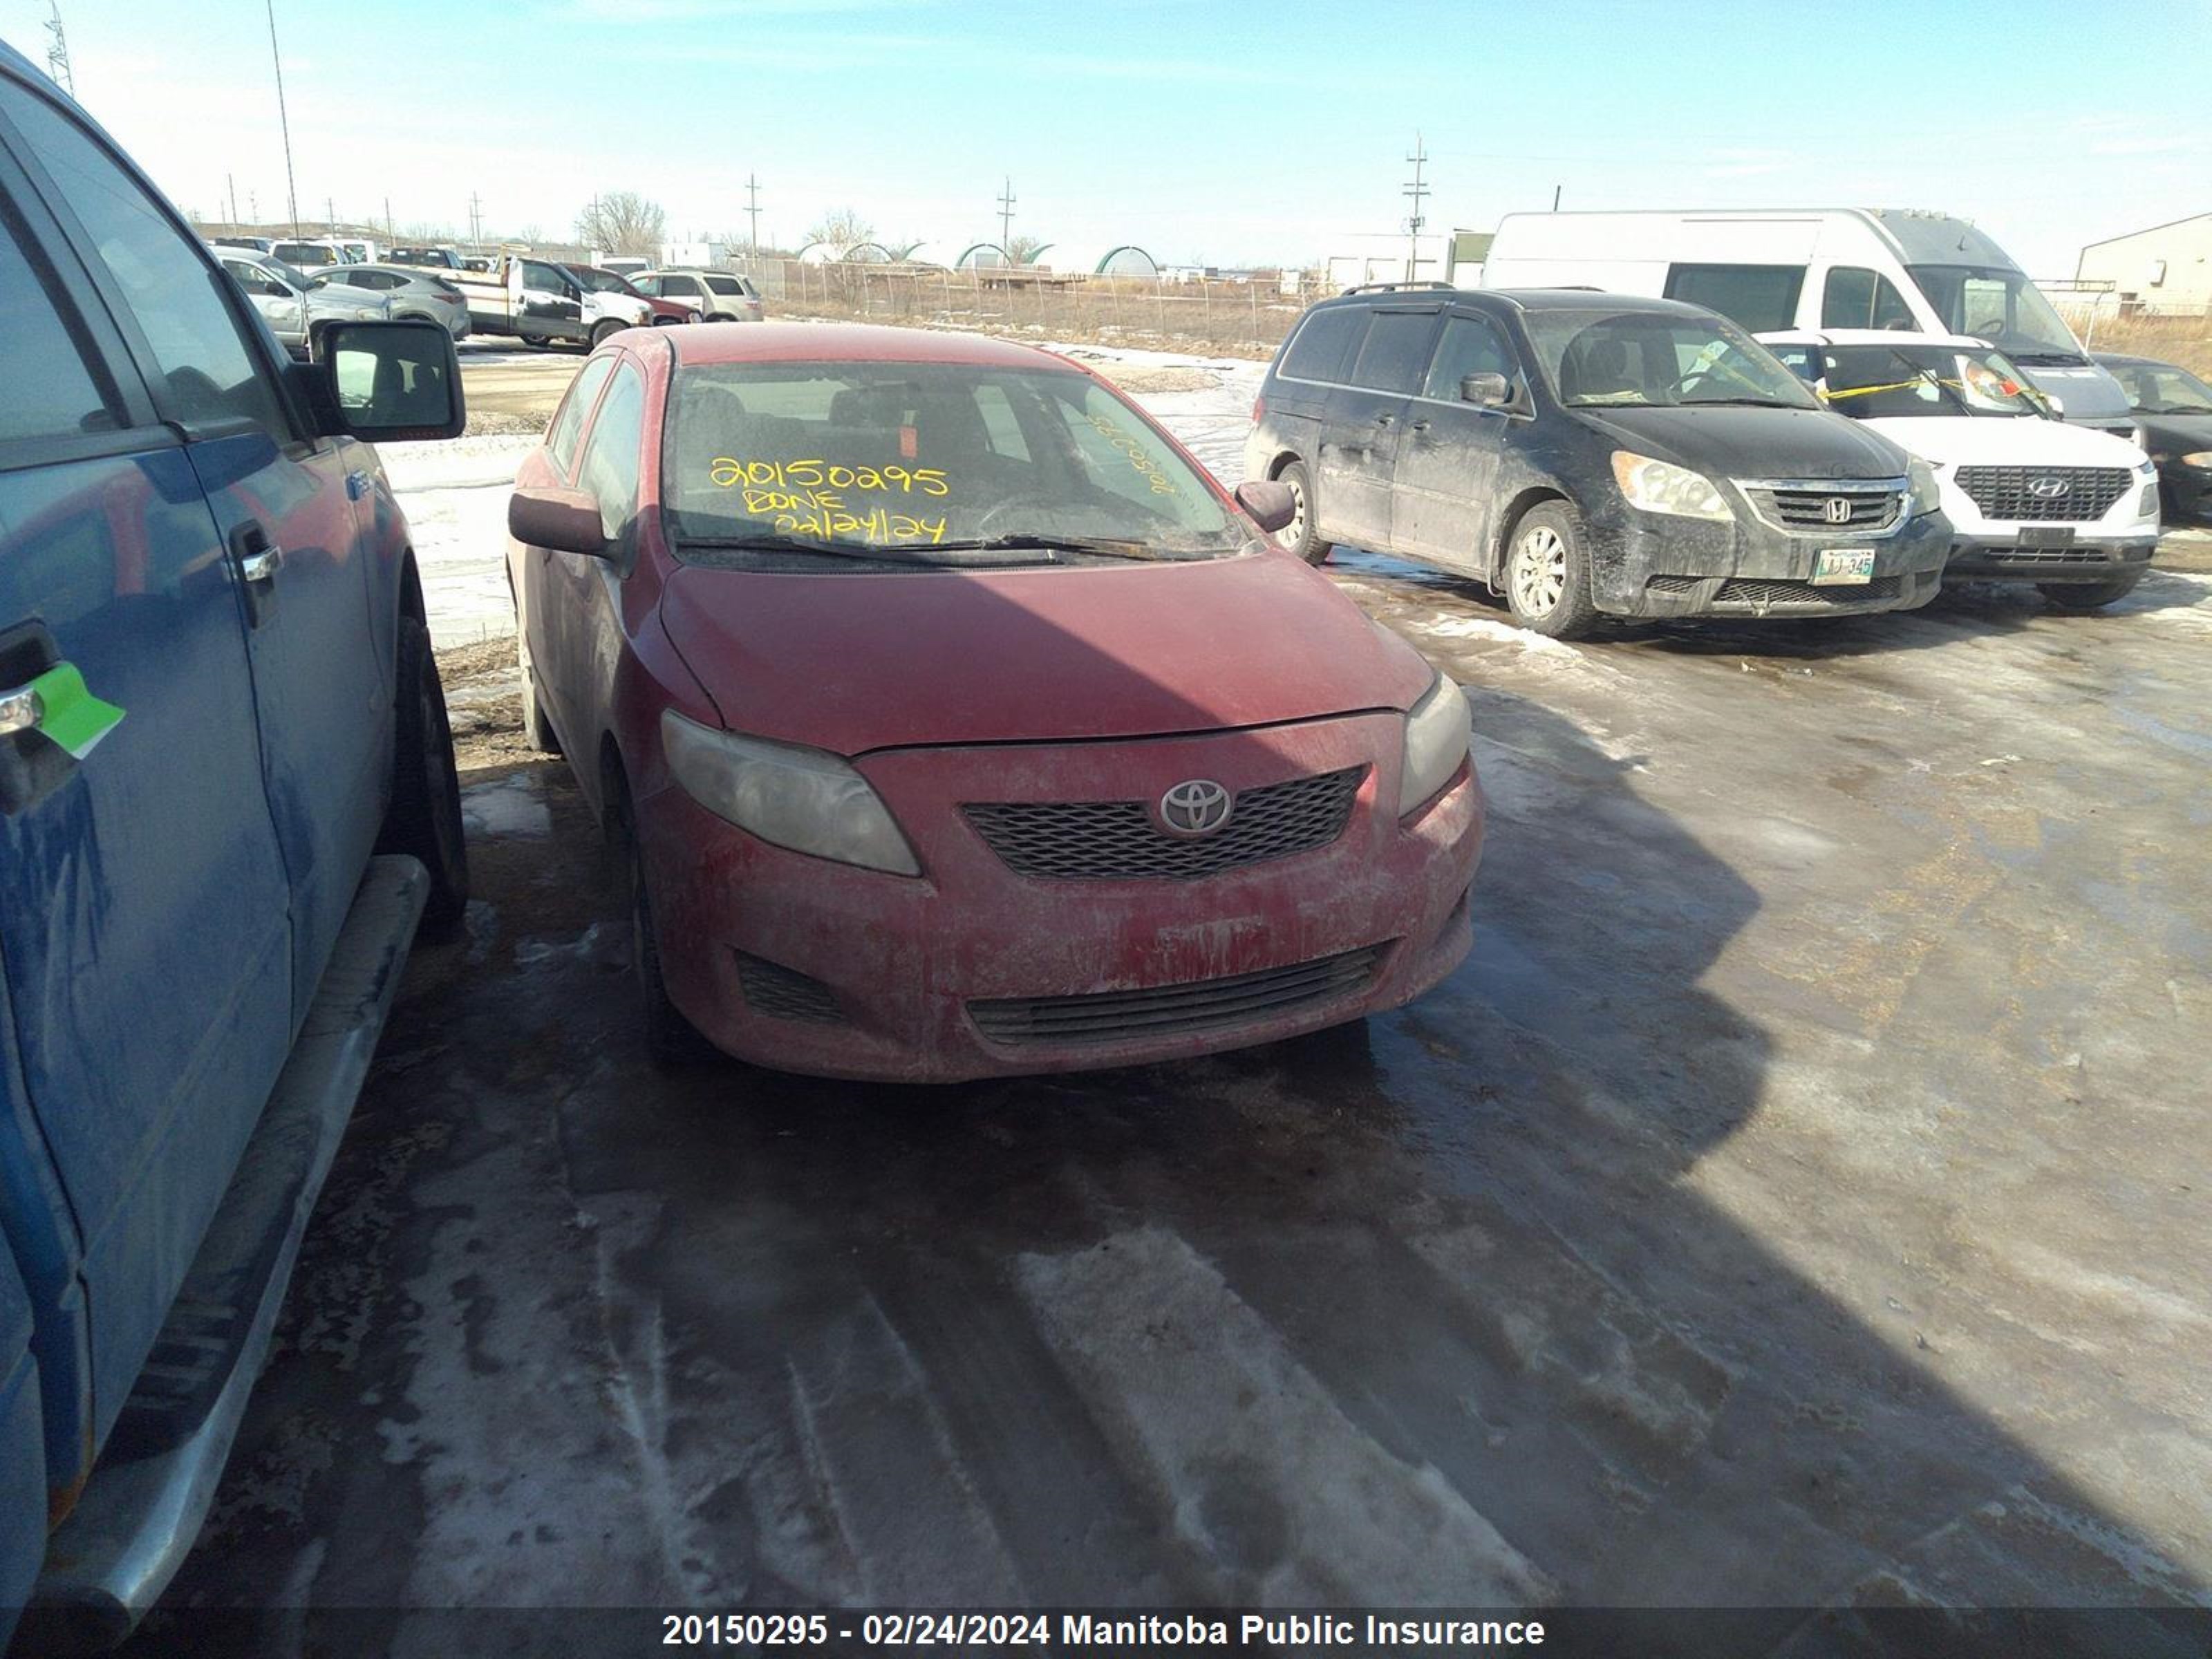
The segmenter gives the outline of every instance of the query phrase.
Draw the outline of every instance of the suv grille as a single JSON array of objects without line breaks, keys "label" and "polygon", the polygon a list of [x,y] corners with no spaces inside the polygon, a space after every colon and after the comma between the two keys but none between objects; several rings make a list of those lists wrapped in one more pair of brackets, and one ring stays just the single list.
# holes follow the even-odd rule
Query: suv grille
[{"label": "suv grille", "polygon": [[1189,880],[1310,850],[1333,842],[1345,830],[1366,767],[1358,767],[1246,790],[1235,797],[1229,823],[1212,836],[1192,839],[1170,836],[1156,826],[1146,803],[1139,801],[970,804],[962,809],[980,835],[1008,866],[1019,875],[1046,879]]},{"label": "suv grille", "polygon": [[1107,1042],[1133,1037],[1199,1032],[1242,1024],[1307,1006],[1326,1002],[1364,989],[1374,979],[1389,945],[1384,944],[1255,973],[1133,990],[1060,997],[971,1001],[967,1011],[985,1037],[1001,1045]]},{"label": "suv grille", "polygon": [[[2118,468],[1962,466],[1956,472],[1957,483],[1984,515],[1995,520],[2092,522],[2100,518],[2127,489],[2132,474]],[[2054,495],[2038,495],[2033,487],[2045,480],[2057,480],[2065,487]]]},{"label": "suv grille", "polygon": [[[1883,530],[1894,524],[1899,514],[1905,493],[1893,480],[1871,484],[1863,481],[1840,481],[1832,487],[1816,485],[1790,487],[1755,483],[1741,485],[1757,511],[1771,523],[1791,532],[1837,534]],[[1827,504],[1832,499],[1847,502],[1848,517],[1839,520],[1829,519]]]}]

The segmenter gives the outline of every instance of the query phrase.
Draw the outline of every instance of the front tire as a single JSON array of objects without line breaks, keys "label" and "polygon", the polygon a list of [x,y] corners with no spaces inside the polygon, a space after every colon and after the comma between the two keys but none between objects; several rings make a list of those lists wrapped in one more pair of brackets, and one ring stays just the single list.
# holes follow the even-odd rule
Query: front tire
[{"label": "front tire", "polygon": [[592,327],[586,345],[587,350],[596,350],[616,333],[621,331],[625,325],[610,318]]},{"label": "front tire", "polygon": [[632,969],[639,996],[641,1033],[648,1060],[658,1069],[673,1071],[702,1057],[708,1045],[669,997],[662,971],[660,945],[646,878],[642,852],[627,787],[617,782],[612,808],[615,849],[623,872],[632,931]]},{"label": "front tire", "polygon": [[423,917],[423,930],[434,935],[451,929],[461,918],[470,895],[465,842],[449,720],[427,627],[419,618],[404,615],[400,618],[396,662],[395,748],[390,804],[375,850],[408,854],[422,862],[430,875],[430,890]]},{"label": "front tire", "polygon": [[549,343],[547,337],[523,332],[518,337],[524,346],[534,349],[545,349]]},{"label": "front tire", "polygon": [[1530,509],[1515,526],[1504,573],[1506,599],[1514,618],[1521,626],[1548,637],[1565,640],[1585,636],[1598,617],[1592,595],[1589,564],[1578,512],[1565,501],[1548,501]]},{"label": "front tire", "polygon": [[1316,501],[1310,476],[1302,462],[1292,460],[1283,466],[1276,475],[1276,481],[1285,484],[1291,491],[1295,508],[1291,523],[1274,534],[1275,544],[1311,565],[1319,566],[1327,561],[1333,549],[1332,544],[1319,538]]},{"label": "front tire", "polygon": [[2100,609],[2124,598],[2139,586],[2144,573],[2139,569],[2103,582],[2038,584],[2038,591],[2052,608],[2070,611],[2086,612]]}]

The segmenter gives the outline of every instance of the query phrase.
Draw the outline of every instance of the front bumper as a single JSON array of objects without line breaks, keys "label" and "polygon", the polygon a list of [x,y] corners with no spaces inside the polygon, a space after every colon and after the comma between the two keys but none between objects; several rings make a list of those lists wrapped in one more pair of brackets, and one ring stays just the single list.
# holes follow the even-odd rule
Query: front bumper
[{"label": "front bumper", "polygon": [[[894,751],[857,762],[913,842],[925,873],[908,878],[852,868],[769,846],[708,813],[672,785],[638,804],[669,994],[708,1038],[732,1055],[782,1070],[871,1080],[936,1082],[1153,1063],[1274,1041],[1403,1004],[1436,983],[1465,956],[1472,939],[1468,896],[1483,838],[1484,804],[1470,766],[1408,823],[1395,815],[1403,718],[1387,712],[1267,729],[1127,742]],[[1060,879],[1017,875],[962,812],[963,803],[1146,800],[1188,778],[1212,778],[1236,793],[1358,766],[1366,767],[1342,833],[1310,850],[1190,880]]]},{"label": "front bumper", "polygon": [[2159,537],[2154,529],[2118,536],[2092,531],[2062,546],[2021,546],[2017,532],[1959,536],[1944,573],[1946,580],[2015,580],[2042,583],[2075,581],[2100,582],[2147,566],[2156,549]]},{"label": "front bumper", "polygon": [[[1737,519],[1729,524],[1645,513],[1622,506],[1610,522],[1593,522],[1590,541],[1593,595],[1601,611],[1632,617],[1709,616],[1778,618],[1862,614],[1914,608],[1932,599],[1939,590],[1950,543],[1950,526],[1939,513],[1911,517],[1884,536],[1801,534],[1780,530],[1739,507]],[[1812,581],[1820,553],[1835,550],[1870,550],[1875,555],[1871,579],[1864,584],[1818,584]]]}]

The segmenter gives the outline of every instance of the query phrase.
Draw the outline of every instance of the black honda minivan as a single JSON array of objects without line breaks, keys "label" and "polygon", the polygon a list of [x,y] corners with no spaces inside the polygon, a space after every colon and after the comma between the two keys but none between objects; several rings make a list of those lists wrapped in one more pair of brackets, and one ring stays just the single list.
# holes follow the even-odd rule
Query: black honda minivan
[{"label": "black honda minivan", "polygon": [[1464,290],[1430,283],[1355,288],[1306,312],[1267,371],[1245,453],[1246,477],[1285,481],[1297,506],[1280,544],[1316,563],[1338,542],[1416,559],[1473,577],[1503,592],[1518,623],[1555,638],[1583,634],[1598,617],[1809,617],[1917,607],[1938,592],[1950,537],[1930,471],[1889,440],[1832,410],[1752,338],[1717,313],[1686,303],[1582,290]]}]

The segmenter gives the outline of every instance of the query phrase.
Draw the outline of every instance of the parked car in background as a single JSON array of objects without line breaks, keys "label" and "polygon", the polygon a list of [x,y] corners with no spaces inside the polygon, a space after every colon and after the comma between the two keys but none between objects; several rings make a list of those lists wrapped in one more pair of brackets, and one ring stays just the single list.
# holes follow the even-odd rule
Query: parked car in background
[{"label": "parked car in background", "polygon": [[787,325],[632,333],[588,362],[516,483],[509,548],[529,731],[564,752],[630,871],[637,977],[656,1051],[678,1053],[694,1027],[726,1052],[793,1072],[918,1081],[1120,1066],[1265,1042],[1405,1003],[1464,957],[1483,815],[1462,692],[1320,576],[1269,549],[1264,533],[1290,510],[1279,486],[1247,484],[1234,500],[1145,414],[1088,370],[1018,344],[908,329]]},{"label": "parked car in background", "polygon": [[297,269],[310,270],[341,264],[348,262],[343,251],[333,243],[319,240],[277,240],[270,251],[273,255]]},{"label": "parked car in background", "polygon": [[[617,328],[651,325],[663,320],[656,309],[657,302],[635,292],[620,278],[587,266],[562,263],[557,267],[580,291],[588,341],[595,346]],[[666,320],[683,320],[680,315]]]},{"label": "parked car in background", "polygon": [[1428,285],[1365,288],[1309,309],[1268,369],[1245,451],[1245,476],[1288,483],[1297,505],[1281,544],[1316,563],[1338,542],[1414,558],[1471,576],[1500,591],[1522,625],[1563,639],[1587,632],[1600,615],[1808,617],[1911,608],[1935,597],[1949,545],[1932,472],[1888,440],[1824,410],[1806,386],[1739,328],[1708,310],[1674,301],[1571,291],[1444,290]]},{"label": "parked car in background", "polygon": [[468,337],[471,326],[466,295],[452,281],[432,271],[381,264],[356,264],[336,268],[308,279],[309,293],[325,289],[380,295],[387,300],[393,319],[433,321],[446,328],[456,341]]},{"label": "parked car in background", "polygon": [[699,304],[660,299],[641,294],[623,275],[598,267],[571,262],[563,266],[588,293],[609,295],[638,301],[647,307],[649,321],[655,326],[704,320]]},{"label": "parked car in background", "polygon": [[396,265],[446,270],[459,270],[465,268],[462,257],[449,246],[402,245],[394,246],[387,252],[386,262]]},{"label": "parked car in background", "polygon": [[234,247],[264,253],[270,252],[275,246],[273,240],[266,237],[240,234],[209,237],[207,240],[211,246],[221,247]]},{"label": "parked car in background", "polygon": [[1778,358],[1812,385],[1826,405],[1883,433],[1934,468],[1953,536],[1947,578],[2033,581],[2050,601],[2069,609],[2094,609],[2122,598],[2138,585],[2159,541],[2160,515],[2154,468],[2137,444],[2108,433],[2063,423],[2050,415],[2048,402],[2006,356],[1978,339],[1871,331],[1828,331],[1759,336]]},{"label": "parked car in background", "polygon": [[651,269],[655,262],[643,258],[617,255],[605,257],[594,262],[599,268],[633,278],[637,273]]},{"label": "parked car in background", "polygon": [[373,240],[360,238],[331,238],[331,245],[337,247],[349,264],[374,264],[379,258],[379,247]]},{"label": "parked car in background", "polygon": [[2148,454],[2159,471],[2164,516],[2169,522],[2212,524],[2212,385],[2175,364],[2138,356],[2100,354],[2096,360],[2114,375],[2127,393]]},{"label": "parked car in background", "polygon": [[586,313],[586,291],[557,263],[517,255],[506,255],[488,272],[457,270],[447,276],[467,297],[472,331],[480,334],[513,336],[534,347],[556,342],[590,343],[629,324]]},{"label": "parked car in background", "polygon": [[764,304],[751,278],[730,272],[700,270],[647,270],[633,274],[629,279],[638,292],[647,296],[698,307],[705,321],[739,321],[764,319]]},{"label": "parked car in background", "polygon": [[454,761],[406,522],[369,441],[453,435],[462,426],[460,378],[450,337],[422,324],[332,322],[319,364],[290,365],[254,309],[139,169],[25,57],[0,46],[0,314],[7,318],[8,396],[0,404],[0,1646],[22,1607],[64,1628],[21,1631],[17,1653],[50,1655],[120,1638],[166,1586],[205,1517],[270,1339],[302,1234],[384,1023],[419,917],[456,921],[467,890]]},{"label": "parked car in background", "polygon": [[308,356],[318,337],[331,322],[388,320],[394,312],[388,296],[349,287],[324,285],[273,255],[258,255],[239,248],[214,248],[223,270],[235,280],[283,345],[297,356]]},{"label": "parked car in background", "polygon": [[2008,353],[2071,422],[2130,435],[2124,396],[2014,260],[1988,234],[1965,220],[1917,210],[1836,210],[1524,213],[1504,217],[1483,264],[1483,286],[1504,289],[1589,285],[1604,291],[1668,297],[1707,307],[1753,332],[1869,328],[1978,337]]}]

